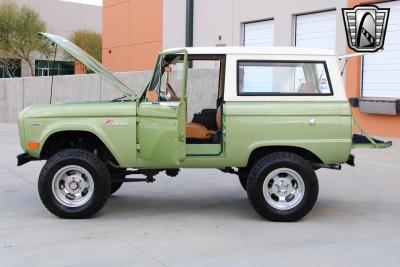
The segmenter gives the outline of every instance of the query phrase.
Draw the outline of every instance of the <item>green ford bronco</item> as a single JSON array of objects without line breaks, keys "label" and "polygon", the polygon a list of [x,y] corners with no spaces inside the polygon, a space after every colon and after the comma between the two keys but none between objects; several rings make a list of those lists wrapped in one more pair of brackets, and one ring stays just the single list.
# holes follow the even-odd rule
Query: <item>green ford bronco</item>
[{"label": "green ford bronco", "polygon": [[[42,34],[96,73],[113,88],[119,91],[123,96],[114,100],[38,105],[28,107],[19,114],[19,126],[20,142],[25,153],[18,156],[18,166],[33,160],[47,160],[39,176],[38,187],[41,200],[49,211],[62,218],[86,218],[92,216],[104,206],[109,196],[118,190],[124,182],[153,182],[156,175],[163,171],[170,176],[176,176],[181,168],[214,168],[237,175],[254,209],[264,218],[275,221],[296,221],[306,215],[315,204],[318,194],[318,182],[315,170],[322,168],[340,169],[343,162],[354,166],[354,157],[351,153],[352,148],[359,147],[384,148],[392,144],[361,135],[352,133],[353,121],[350,104],[346,96],[337,56],[326,50],[281,47],[265,48],[232,47],[188,48],[163,51],[158,57],[151,79],[140,93],[136,94],[126,85],[94,59],[64,38],[46,33]],[[210,100],[211,104],[200,106],[206,99]],[[195,77],[204,77],[199,82]],[[196,86],[197,92],[190,91]]]}]

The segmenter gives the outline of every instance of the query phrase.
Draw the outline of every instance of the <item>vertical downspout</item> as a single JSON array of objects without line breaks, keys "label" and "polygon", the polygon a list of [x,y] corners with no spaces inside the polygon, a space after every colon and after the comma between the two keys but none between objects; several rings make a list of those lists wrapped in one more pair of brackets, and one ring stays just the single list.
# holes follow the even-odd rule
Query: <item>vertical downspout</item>
[{"label": "vertical downspout", "polygon": [[[194,7],[194,0],[186,0],[186,37],[185,46],[188,47],[193,47],[193,27]],[[192,63],[190,60],[188,63],[188,68],[192,68]]]},{"label": "vertical downspout", "polygon": [[193,26],[194,6],[194,0],[186,0],[186,35],[185,46],[188,47],[193,47]]}]

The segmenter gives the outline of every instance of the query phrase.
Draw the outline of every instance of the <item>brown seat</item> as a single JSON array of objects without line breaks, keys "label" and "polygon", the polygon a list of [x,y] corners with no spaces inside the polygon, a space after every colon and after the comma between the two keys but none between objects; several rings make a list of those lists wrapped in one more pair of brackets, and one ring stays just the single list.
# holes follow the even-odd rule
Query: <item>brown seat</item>
[{"label": "brown seat", "polygon": [[[186,124],[186,137],[192,139],[198,139],[202,140],[211,138],[212,136],[216,134],[216,131],[207,129],[203,124],[190,122]],[[221,110],[221,106],[219,106],[216,113],[216,120],[218,128],[219,130],[221,127],[221,121],[222,117]]]},{"label": "brown seat", "polygon": [[217,131],[210,130],[206,128],[206,127],[199,123],[196,123],[190,122],[186,124],[186,136],[187,138],[196,139],[208,139],[212,137],[216,132]]}]

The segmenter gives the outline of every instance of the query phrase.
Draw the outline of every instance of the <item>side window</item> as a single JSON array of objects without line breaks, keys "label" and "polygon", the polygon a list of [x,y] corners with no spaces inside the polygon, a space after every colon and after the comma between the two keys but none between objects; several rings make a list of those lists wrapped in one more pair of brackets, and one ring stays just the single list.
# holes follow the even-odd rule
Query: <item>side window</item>
[{"label": "side window", "polygon": [[238,95],[254,95],[258,96],[269,95],[332,95],[331,84],[327,72],[325,62],[317,62],[263,61],[238,61],[237,71],[238,87]]},{"label": "side window", "polygon": [[195,114],[208,109],[216,109],[219,96],[219,92],[221,81],[221,60],[210,56],[202,55],[191,59],[189,58],[189,63],[190,67],[187,83],[188,115],[188,120],[191,121]]}]

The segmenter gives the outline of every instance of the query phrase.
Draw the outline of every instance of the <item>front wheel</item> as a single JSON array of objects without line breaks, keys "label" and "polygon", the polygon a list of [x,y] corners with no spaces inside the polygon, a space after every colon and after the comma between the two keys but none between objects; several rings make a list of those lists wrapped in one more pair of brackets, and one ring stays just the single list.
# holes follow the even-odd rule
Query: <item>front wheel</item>
[{"label": "front wheel", "polygon": [[122,187],[123,183],[124,182],[114,182],[111,184],[110,195],[112,195],[116,192]]},{"label": "front wheel", "polygon": [[266,156],[255,163],[250,171],[247,184],[247,191],[250,202],[257,212],[263,217],[272,221],[281,221],[285,222],[296,221],[302,218],[311,210],[315,203],[318,195],[318,181],[314,170],[309,162],[296,154],[284,152],[278,152]]},{"label": "front wheel", "polygon": [[110,190],[110,196],[114,194],[116,192],[121,188],[123,184],[122,180],[126,178],[126,173],[125,175],[126,169],[114,169],[112,168],[108,170],[112,179]]},{"label": "front wheel", "polygon": [[62,218],[73,218],[78,219],[91,217],[103,207],[109,197],[111,184],[111,179],[108,171],[104,163],[95,155],[88,151],[80,149],[67,149],[57,153],[48,160],[41,171],[38,184],[39,194],[42,202],[49,211],[55,215]]}]

